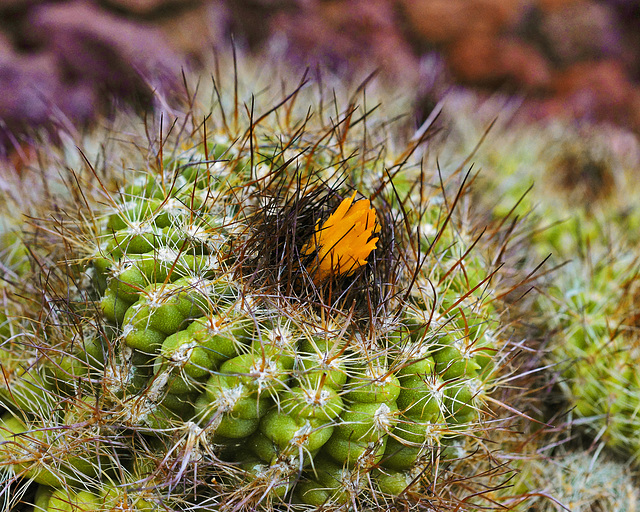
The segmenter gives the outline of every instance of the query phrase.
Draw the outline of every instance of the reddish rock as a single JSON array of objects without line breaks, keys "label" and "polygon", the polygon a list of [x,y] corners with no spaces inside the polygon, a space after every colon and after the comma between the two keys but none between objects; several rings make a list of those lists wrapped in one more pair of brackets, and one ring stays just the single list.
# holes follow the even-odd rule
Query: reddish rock
[{"label": "reddish rock", "polygon": [[522,41],[514,39],[505,39],[499,41],[498,46],[499,60],[506,79],[511,81],[518,86],[526,90],[545,90],[550,86],[552,75],[549,63],[539,51],[534,47]]},{"label": "reddish rock", "polygon": [[630,95],[632,88],[625,71],[618,62],[610,60],[608,61],[584,62],[576,64],[559,74],[555,82],[555,90],[557,94],[566,96],[582,90],[587,90],[609,101],[613,105],[623,103]]},{"label": "reddish rock", "polygon": [[[77,124],[93,118],[110,97],[142,98],[148,104],[157,89],[163,93],[180,84],[184,55],[192,62],[203,62],[213,47],[223,47],[232,31],[238,46],[259,50],[266,41],[303,66],[322,64],[352,77],[355,70],[378,68],[391,78],[416,76],[422,69],[408,41],[410,35],[421,51],[440,47],[456,80],[473,86],[498,87],[508,86],[538,93],[534,105],[536,116],[565,115],[603,119],[640,126],[640,94],[631,79],[640,80],[640,32],[638,0],[0,0],[0,118],[7,126],[27,130],[56,123]],[[541,99],[540,93],[549,93],[548,99]]]},{"label": "reddish rock", "polygon": [[447,55],[450,68],[455,77],[460,81],[477,85],[500,86],[506,82],[528,90],[545,88],[550,84],[551,72],[547,62],[535,48],[515,39],[499,38],[486,34],[477,34],[462,38],[451,45]]},{"label": "reddish rock", "polygon": [[460,39],[451,45],[447,55],[449,67],[456,78],[462,82],[486,84],[495,82],[499,58],[497,45],[494,36],[483,34],[475,34]]},{"label": "reddish rock", "polygon": [[418,38],[430,43],[439,44],[449,43],[463,36],[472,36],[482,33],[495,33],[516,20],[519,15],[519,9],[521,2],[517,0],[402,0],[403,9],[409,24]]},{"label": "reddish rock", "polygon": [[617,122],[625,122],[630,114],[628,108],[634,97],[634,88],[621,64],[613,60],[595,62],[584,62],[573,65],[567,71],[560,73],[555,81],[555,92],[565,106],[568,112],[577,117],[593,117],[597,119],[605,119]]}]

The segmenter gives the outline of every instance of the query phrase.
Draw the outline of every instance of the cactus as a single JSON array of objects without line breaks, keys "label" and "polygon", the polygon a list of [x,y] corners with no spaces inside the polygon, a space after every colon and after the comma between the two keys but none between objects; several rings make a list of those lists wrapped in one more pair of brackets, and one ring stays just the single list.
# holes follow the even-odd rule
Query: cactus
[{"label": "cactus", "polygon": [[557,448],[552,456],[529,458],[521,473],[513,480],[512,494],[522,493],[514,500],[518,505],[511,510],[534,510],[540,512],[554,512],[560,510],[569,510],[577,512],[589,512],[595,510],[636,510],[640,503],[640,490],[628,465],[614,459],[601,452],[596,453],[580,450],[568,450],[564,448]]},{"label": "cactus", "polygon": [[640,426],[638,415],[638,398],[640,391],[635,369],[640,359],[635,319],[637,290],[638,262],[634,254],[619,252],[615,259],[603,259],[593,262],[578,259],[565,267],[562,278],[558,279],[547,295],[540,298],[539,306],[548,319],[555,336],[562,341],[550,346],[550,358],[562,372],[558,385],[572,407],[572,413],[583,429],[587,429],[596,440],[605,442],[609,447],[638,460],[640,448],[635,434]]},{"label": "cactus", "polygon": [[[491,206],[497,219],[507,211],[528,219],[531,229],[527,240],[537,261],[548,256],[552,267],[536,299],[533,321],[548,353],[546,364],[551,368],[546,377],[565,398],[565,407],[582,432],[588,432],[590,437],[637,462],[640,451],[636,433],[640,427],[638,416],[638,398],[640,394],[635,369],[639,364],[637,303],[639,263],[637,253],[640,190],[637,186],[636,170],[640,159],[640,147],[635,136],[620,129],[592,125],[576,126],[560,122],[522,124],[502,110],[498,121],[487,135],[487,143],[474,154],[474,159],[483,169],[479,174],[479,200]],[[469,109],[465,98],[458,98],[448,115],[458,124],[449,138],[468,150],[485,127],[477,117],[460,116],[461,109]],[[486,104],[472,108],[491,117],[496,115],[496,107]]]},{"label": "cactus", "polygon": [[124,507],[137,510],[240,510],[369,508],[491,506],[482,496],[502,484],[484,440],[498,434],[503,411],[515,412],[501,379],[512,370],[511,322],[504,298],[516,285],[503,277],[501,256],[509,237],[490,226],[484,233],[468,202],[468,182],[461,166],[444,176],[419,165],[421,138],[396,152],[370,113],[351,104],[330,122],[324,106],[311,115],[309,91],[299,87],[270,108],[251,103],[245,120],[237,103],[229,111],[224,99],[215,111],[203,116],[193,107],[167,132],[159,125],[160,139],[144,142],[151,155],[146,161],[131,156],[122,175],[106,164],[107,175],[87,158],[85,169],[76,168],[70,205],[57,209],[54,229],[43,220],[36,228],[55,250],[41,257],[40,296],[50,315],[26,315],[34,341],[29,343],[3,338],[8,362],[16,354],[19,385],[11,383],[4,397],[0,457],[8,483],[39,484],[36,506],[45,511]]},{"label": "cactus", "polygon": [[[597,157],[598,146],[587,147],[574,141],[563,145],[563,153],[551,159],[551,168],[556,174],[556,186],[562,182],[573,184],[564,203],[571,206],[560,209],[547,206],[542,217],[548,229],[539,230],[534,243],[539,253],[552,252],[555,263],[565,260],[562,269],[552,273],[550,286],[537,300],[540,320],[549,338],[549,360],[561,374],[557,385],[567,399],[573,418],[598,441],[603,441],[608,447],[637,459],[640,451],[635,434],[640,426],[638,415],[638,398],[640,391],[635,373],[640,357],[638,350],[636,313],[637,279],[640,268],[636,252],[637,209],[632,207],[640,197],[632,181],[630,165],[631,154],[621,155],[612,152]],[[531,198],[539,198],[541,193],[533,188]],[[614,146],[615,138],[606,139]],[[534,199],[545,205],[545,199]]]}]

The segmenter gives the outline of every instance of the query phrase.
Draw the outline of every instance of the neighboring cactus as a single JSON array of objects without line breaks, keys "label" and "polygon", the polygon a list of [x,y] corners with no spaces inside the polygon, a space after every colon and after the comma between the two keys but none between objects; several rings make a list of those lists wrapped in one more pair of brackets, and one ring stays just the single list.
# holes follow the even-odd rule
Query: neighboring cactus
[{"label": "neighboring cactus", "polygon": [[[103,501],[105,510],[126,506],[136,510],[240,510],[428,507],[435,510],[492,505],[481,497],[500,482],[485,442],[505,423],[500,420],[501,400],[510,395],[499,379],[512,369],[511,325],[503,298],[516,284],[503,282],[500,269],[506,242],[499,231],[482,231],[466,201],[467,185],[460,168],[444,177],[411,162],[421,141],[415,141],[396,157],[366,116],[359,118],[353,105],[330,123],[323,123],[324,111],[302,118],[292,106],[310,99],[300,88],[272,110],[243,122],[237,105],[232,117],[222,108],[199,124],[193,111],[175,123],[184,127],[166,140],[150,142],[150,163],[129,162],[137,171],[77,176],[76,203],[57,216],[55,230],[41,222],[40,231],[60,234],[58,255],[64,259],[45,258],[41,299],[50,314],[24,319],[33,325],[33,343],[5,338],[7,353],[37,362],[24,372],[14,365],[23,388],[11,383],[5,396],[0,459],[6,474],[32,480],[41,486],[36,503],[41,510],[94,510]],[[112,193],[102,182],[121,181]]]},{"label": "neighboring cactus", "polygon": [[613,459],[601,452],[571,451],[558,447],[544,456],[539,453],[536,458],[530,456],[522,468],[522,472],[512,480],[511,494],[516,496],[509,502],[503,502],[511,510],[520,511],[552,512],[567,511],[575,512],[612,511],[628,511],[637,510],[640,505],[640,492],[634,474],[627,465]]},{"label": "neighboring cactus", "polygon": [[[636,137],[621,130],[602,126],[569,126],[563,123],[518,125],[517,121],[508,119],[504,125],[498,123],[474,158],[482,168],[479,174],[484,203],[493,203],[498,195],[501,202],[494,210],[497,217],[512,209],[514,215],[527,217],[531,226],[531,252],[541,259],[549,255],[553,271],[549,272],[547,285],[537,297],[535,326],[539,328],[549,354],[549,379],[562,391],[572,418],[595,439],[638,461],[640,454],[637,432],[640,428],[640,384],[636,376],[640,360],[638,309],[640,262],[637,251],[640,195],[637,178],[640,150]],[[472,133],[479,138],[481,127],[466,120],[457,127],[457,138],[467,140]],[[453,118],[462,119],[457,110]]]},{"label": "neighboring cactus", "polygon": [[640,428],[640,386],[636,370],[640,361],[640,340],[637,321],[638,280],[640,265],[635,255],[618,250],[616,257],[593,262],[579,259],[566,265],[547,295],[540,298],[539,307],[548,317],[548,326],[556,342],[550,345],[551,357],[563,373],[558,383],[573,409],[572,413],[578,418],[581,425],[609,446],[632,456],[637,461],[640,456],[640,445],[636,434]]},{"label": "neighboring cactus", "polygon": [[630,160],[632,155],[593,156],[596,149],[583,147],[574,142],[568,151],[551,159],[548,175],[555,173],[552,183],[570,185],[570,189],[558,187],[566,199],[562,208],[552,208],[534,187],[530,200],[546,206],[541,216],[534,210],[533,215],[542,218],[547,227],[539,231],[534,242],[539,253],[550,252],[555,264],[563,262],[563,267],[551,274],[548,290],[539,295],[537,303],[552,362],[561,373],[558,383],[580,424],[609,446],[638,458],[640,449],[636,434],[640,426],[639,408],[640,387],[635,370],[640,362],[639,328],[637,299],[640,264],[637,253],[637,229],[640,195],[630,175],[630,167],[621,166],[622,159]]}]

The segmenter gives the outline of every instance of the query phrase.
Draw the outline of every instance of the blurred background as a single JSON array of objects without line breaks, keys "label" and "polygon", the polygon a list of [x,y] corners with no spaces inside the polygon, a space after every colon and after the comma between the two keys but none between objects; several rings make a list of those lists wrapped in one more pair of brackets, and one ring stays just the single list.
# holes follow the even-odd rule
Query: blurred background
[{"label": "blurred background", "polygon": [[158,96],[167,98],[181,86],[183,70],[197,69],[207,62],[216,49],[228,48],[231,38],[238,49],[259,55],[276,51],[279,57],[301,67],[321,65],[346,78],[358,72],[376,69],[390,81],[405,80],[423,85],[415,90],[416,117],[424,117],[433,105],[434,83],[441,92],[450,87],[470,87],[482,95],[502,92],[523,97],[521,113],[534,119],[559,117],[614,124],[640,132],[640,0],[71,0],[0,0],[0,151],[9,156],[36,132],[61,126],[82,127],[125,102],[141,109],[152,107]]}]

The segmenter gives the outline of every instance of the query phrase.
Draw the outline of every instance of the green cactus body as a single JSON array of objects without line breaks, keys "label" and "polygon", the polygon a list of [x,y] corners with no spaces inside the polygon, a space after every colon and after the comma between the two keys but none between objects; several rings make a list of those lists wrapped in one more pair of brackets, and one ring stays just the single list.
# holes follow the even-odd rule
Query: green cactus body
[{"label": "green cactus body", "polygon": [[46,510],[48,512],[88,512],[98,510],[101,506],[99,497],[87,491],[71,492],[58,489],[53,492],[49,499]]},{"label": "green cactus body", "polygon": [[[493,415],[484,404],[501,370],[497,355],[508,351],[496,288],[501,281],[492,264],[492,244],[476,245],[475,226],[443,199],[457,188],[442,189],[435,175],[424,176],[416,165],[401,160],[384,162],[368,151],[358,157],[360,126],[341,137],[323,127],[296,135],[298,124],[263,123],[253,132],[210,125],[208,118],[206,140],[198,127],[188,139],[177,141],[173,156],[158,155],[156,163],[132,174],[107,201],[95,199],[90,208],[96,226],[78,225],[80,272],[90,272],[92,283],[74,287],[96,332],[71,346],[66,337],[76,324],[50,330],[49,350],[61,346],[52,374],[56,389],[43,382],[43,397],[60,397],[68,411],[53,423],[97,440],[113,440],[83,459],[67,454],[58,474],[44,467],[24,474],[41,484],[56,487],[44,510],[86,510],[99,495],[106,507],[153,511],[158,500],[171,509],[186,510],[201,499],[203,510],[269,510],[272,506],[304,510],[315,507],[388,506],[396,499],[420,499],[423,481],[439,477],[436,468],[447,460],[442,445],[454,436],[469,453],[479,450],[483,420]],[[156,465],[150,474],[131,480],[132,465],[145,456]],[[10,405],[34,416],[35,395]],[[396,168],[397,197],[381,168]],[[98,482],[103,467],[114,485]],[[453,183],[460,178],[458,170],[447,179]],[[66,484],[74,488],[65,501]]]}]

